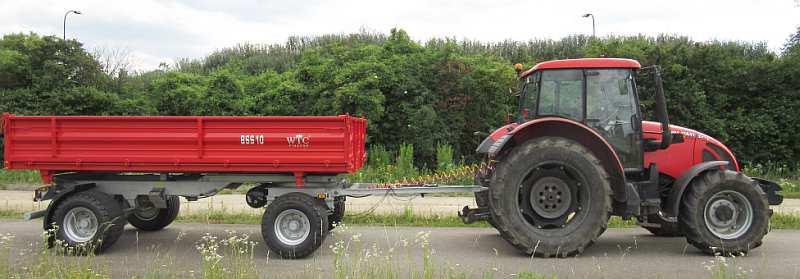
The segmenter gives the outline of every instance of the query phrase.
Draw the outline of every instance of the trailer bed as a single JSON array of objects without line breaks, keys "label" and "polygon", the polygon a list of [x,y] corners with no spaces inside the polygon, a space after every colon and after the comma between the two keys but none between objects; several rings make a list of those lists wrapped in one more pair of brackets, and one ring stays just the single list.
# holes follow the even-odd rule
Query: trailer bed
[{"label": "trailer bed", "polygon": [[290,173],[300,177],[306,174],[333,174],[355,172],[364,164],[366,119],[346,115],[334,116],[88,116],[20,116],[4,113],[2,120],[5,148],[4,166],[8,169],[29,169],[40,170],[47,181],[54,172],[79,171],[124,172],[176,172],[277,173]]}]

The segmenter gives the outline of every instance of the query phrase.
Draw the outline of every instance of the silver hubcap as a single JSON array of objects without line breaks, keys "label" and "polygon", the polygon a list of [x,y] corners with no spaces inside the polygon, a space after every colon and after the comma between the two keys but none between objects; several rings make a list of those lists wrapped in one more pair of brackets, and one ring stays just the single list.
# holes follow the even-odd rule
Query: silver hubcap
[{"label": "silver hubcap", "polygon": [[752,224],[753,218],[753,210],[749,201],[745,196],[738,192],[730,190],[724,190],[713,195],[706,204],[704,211],[705,222],[708,229],[716,236],[722,239],[735,239],[745,234],[749,229]]},{"label": "silver hubcap", "polygon": [[539,180],[532,186],[530,194],[530,204],[536,213],[545,218],[550,218],[552,219],[560,217],[567,212],[571,204],[571,192],[568,186],[563,180],[553,177],[546,177]]},{"label": "silver hubcap", "polygon": [[90,209],[83,207],[76,207],[68,211],[63,220],[64,232],[68,239],[75,242],[88,242],[95,236],[98,230],[98,221],[96,216]]},{"label": "silver hubcap", "polygon": [[302,242],[306,240],[310,233],[310,222],[307,216],[301,211],[294,209],[286,209],[277,216],[274,226],[275,233],[279,241],[287,245],[293,246],[301,244]]}]

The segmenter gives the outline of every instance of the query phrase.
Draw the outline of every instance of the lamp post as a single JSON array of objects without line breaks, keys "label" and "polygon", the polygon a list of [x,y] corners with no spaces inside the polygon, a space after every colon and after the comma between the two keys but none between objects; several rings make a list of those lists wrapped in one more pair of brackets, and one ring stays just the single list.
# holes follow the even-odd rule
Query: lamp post
[{"label": "lamp post", "polygon": [[65,42],[66,40],[66,21],[67,17],[70,13],[79,14],[77,15],[83,14],[79,11],[75,10],[70,10],[65,13],[63,23],[63,38]]},{"label": "lamp post", "polygon": [[597,36],[596,35],[595,28],[595,19],[594,15],[590,13],[587,13],[582,16],[582,17],[586,18],[587,17],[591,17],[592,19],[592,25],[593,37]]}]

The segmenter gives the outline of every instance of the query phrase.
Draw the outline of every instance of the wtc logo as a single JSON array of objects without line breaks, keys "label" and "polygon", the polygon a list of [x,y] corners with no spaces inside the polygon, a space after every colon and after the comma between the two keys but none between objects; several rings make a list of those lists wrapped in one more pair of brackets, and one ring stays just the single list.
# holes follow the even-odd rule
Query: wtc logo
[{"label": "wtc logo", "polygon": [[289,147],[296,148],[308,148],[310,144],[310,137],[307,137],[301,134],[298,134],[293,137],[287,137],[287,142]]}]

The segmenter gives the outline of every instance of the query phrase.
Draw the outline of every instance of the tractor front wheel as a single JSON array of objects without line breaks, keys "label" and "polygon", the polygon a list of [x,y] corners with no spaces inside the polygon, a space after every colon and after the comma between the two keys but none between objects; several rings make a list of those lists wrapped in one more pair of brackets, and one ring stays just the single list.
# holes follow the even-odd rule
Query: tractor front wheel
[{"label": "tractor front wheel", "polygon": [[769,210],[765,193],[752,180],[743,174],[728,170],[714,170],[706,172],[693,180],[683,197],[679,215],[679,221],[689,243],[708,254],[728,256],[745,254],[751,249],[758,247],[762,244],[762,240],[769,228]]},{"label": "tractor front wheel", "polygon": [[516,147],[497,166],[491,178],[489,204],[493,223],[507,241],[525,253],[541,257],[565,257],[581,253],[587,247],[593,243],[606,228],[611,209],[610,186],[609,177],[596,157],[582,145],[568,139],[553,137],[544,137],[528,141]]}]

